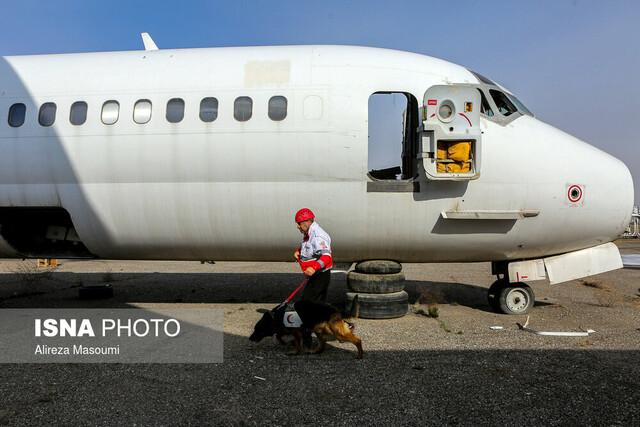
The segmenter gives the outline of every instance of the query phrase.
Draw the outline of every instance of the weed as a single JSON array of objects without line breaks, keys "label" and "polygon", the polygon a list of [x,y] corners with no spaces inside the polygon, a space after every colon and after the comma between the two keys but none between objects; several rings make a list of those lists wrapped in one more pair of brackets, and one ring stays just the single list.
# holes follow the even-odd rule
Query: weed
[{"label": "weed", "polygon": [[[429,304],[426,311],[417,304],[414,304],[414,313],[420,315],[437,320],[440,328],[444,331],[448,333],[452,332],[448,326],[443,320],[439,319],[439,309],[437,304]],[[462,331],[458,331],[457,334],[462,334]]]},{"label": "weed", "polygon": [[438,318],[439,316],[439,311],[438,307],[434,304],[428,306],[428,313],[429,317],[434,318]]},{"label": "weed", "polygon": [[449,333],[453,332],[450,330],[445,322],[441,320],[438,320],[439,325],[442,330],[448,333]]},{"label": "weed", "polygon": [[588,280],[581,280],[580,283],[582,285],[588,287],[600,289],[604,289],[604,286],[600,282]]},{"label": "weed", "polygon": [[43,271],[37,267],[37,263],[33,262],[33,259],[28,261],[22,261],[16,265],[12,272],[16,275],[17,278],[21,283],[29,285],[37,283],[41,281],[50,279],[52,275],[53,271],[49,269]]},{"label": "weed", "polygon": [[431,318],[437,319],[439,316],[439,310],[437,306],[438,305],[432,304],[428,305],[426,312],[423,308],[419,308],[418,304],[417,303],[414,307],[414,313],[420,315]]}]

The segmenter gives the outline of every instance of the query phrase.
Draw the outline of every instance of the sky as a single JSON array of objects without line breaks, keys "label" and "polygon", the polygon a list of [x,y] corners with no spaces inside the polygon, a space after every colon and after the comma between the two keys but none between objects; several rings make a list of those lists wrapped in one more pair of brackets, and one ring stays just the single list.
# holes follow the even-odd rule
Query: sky
[{"label": "sky", "polygon": [[60,0],[54,1],[22,0],[4,5],[0,30],[0,55],[128,50],[142,49],[139,32],[148,31],[160,48],[174,48],[297,44],[346,44],[391,48],[431,55],[469,67],[501,84],[517,95],[538,118],[580,138],[623,160],[630,168],[636,184],[636,204],[640,203],[640,154],[638,131],[640,104],[640,50],[637,26],[640,21],[640,2],[619,0],[455,1],[358,1],[340,0],[216,1]]}]

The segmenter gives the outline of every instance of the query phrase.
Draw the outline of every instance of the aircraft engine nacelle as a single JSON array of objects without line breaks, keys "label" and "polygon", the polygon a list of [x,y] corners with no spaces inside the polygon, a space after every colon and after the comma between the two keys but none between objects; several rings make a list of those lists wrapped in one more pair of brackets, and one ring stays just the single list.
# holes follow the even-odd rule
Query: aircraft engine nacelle
[{"label": "aircraft engine nacelle", "polygon": [[427,178],[433,180],[467,180],[476,179],[480,176],[481,144],[480,113],[481,101],[480,94],[477,88],[464,85],[437,85],[430,88],[424,95],[423,108],[423,132],[420,152]]}]

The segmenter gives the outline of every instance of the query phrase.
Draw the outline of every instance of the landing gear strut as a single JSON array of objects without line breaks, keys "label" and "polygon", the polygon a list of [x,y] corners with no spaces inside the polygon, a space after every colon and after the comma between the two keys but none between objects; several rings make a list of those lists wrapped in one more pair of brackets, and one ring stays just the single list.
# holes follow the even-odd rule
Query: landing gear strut
[{"label": "landing gear strut", "polygon": [[495,312],[514,315],[519,315],[528,313],[534,305],[535,300],[535,296],[531,287],[524,283],[509,283],[507,279],[503,278],[493,283],[489,289],[488,294],[488,303]]}]

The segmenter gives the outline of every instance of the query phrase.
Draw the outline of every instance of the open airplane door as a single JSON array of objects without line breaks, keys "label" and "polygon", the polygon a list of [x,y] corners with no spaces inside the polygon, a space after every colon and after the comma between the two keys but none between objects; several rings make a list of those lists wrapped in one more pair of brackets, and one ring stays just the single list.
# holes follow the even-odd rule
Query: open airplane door
[{"label": "open airplane door", "polygon": [[424,96],[423,105],[423,129],[421,155],[427,178],[433,180],[466,180],[477,179],[480,175],[481,144],[480,113],[480,94],[477,88],[465,85],[436,85],[427,90]]}]

